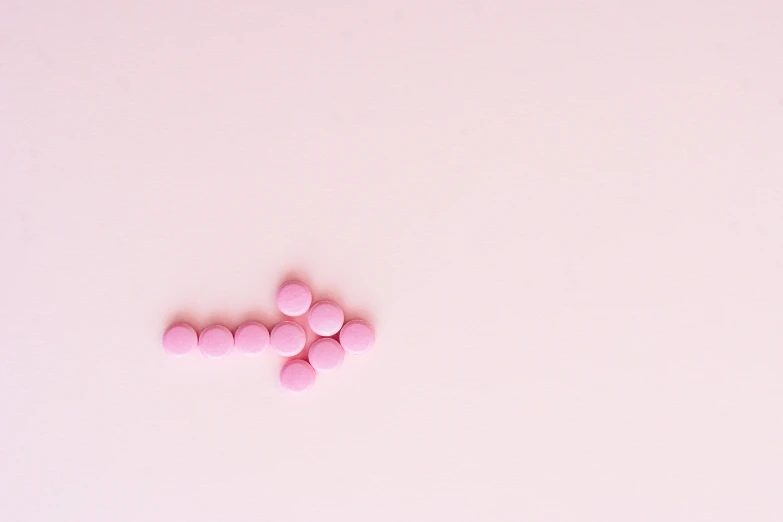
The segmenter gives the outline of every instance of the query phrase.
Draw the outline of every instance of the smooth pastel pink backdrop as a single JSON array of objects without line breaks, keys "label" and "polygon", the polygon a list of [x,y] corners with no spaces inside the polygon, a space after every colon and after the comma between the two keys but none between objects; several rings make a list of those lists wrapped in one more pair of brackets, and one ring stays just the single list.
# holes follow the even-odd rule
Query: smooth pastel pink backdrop
[{"label": "smooth pastel pink backdrop", "polygon": [[[0,519],[11,521],[302,521],[779,522],[783,516],[783,2],[772,0],[692,2],[463,1],[350,2],[2,0],[0,15]],[[251,317],[273,325],[275,287],[287,276],[312,282],[316,299],[336,298],[352,317],[371,318],[379,334],[372,352],[353,357],[304,395],[285,394],[276,381],[281,362],[270,350],[259,358],[168,358],[159,347],[161,332],[176,318],[235,327]]]}]

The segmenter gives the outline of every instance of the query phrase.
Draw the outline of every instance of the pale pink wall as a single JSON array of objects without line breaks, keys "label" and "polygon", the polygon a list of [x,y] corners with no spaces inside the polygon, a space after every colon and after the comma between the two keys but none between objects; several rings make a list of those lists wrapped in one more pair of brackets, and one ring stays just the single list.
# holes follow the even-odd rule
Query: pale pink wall
[{"label": "pale pink wall", "polygon": [[[783,4],[779,1],[474,1],[349,2],[0,0],[0,520],[12,522],[263,521],[778,522],[783,519],[783,103]],[[251,315],[272,323],[274,286],[288,273],[305,274],[318,294],[336,294],[351,313],[363,312],[376,322],[379,342],[371,354],[353,358],[301,398],[281,392],[276,357],[171,360],[159,349],[159,334],[176,314],[204,325],[216,318],[233,327]]]}]

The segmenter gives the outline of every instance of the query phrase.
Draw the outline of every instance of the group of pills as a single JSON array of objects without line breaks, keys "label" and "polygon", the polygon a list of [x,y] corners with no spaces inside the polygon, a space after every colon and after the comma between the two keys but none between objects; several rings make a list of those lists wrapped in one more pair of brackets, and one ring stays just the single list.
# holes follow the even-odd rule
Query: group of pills
[{"label": "group of pills", "polygon": [[[280,381],[284,388],[294,391],[304,391],[313,385],[317,372],[326,372],[336,369],[342,364],[346,352],[357,354],[367,351],[375,342],[375,334],[371,325],[364,320],[352,320],[346,323],[343,310],[334,301],[324,300],[312,304],[312,292],[302,281],[289,281],[282,284],[277,293],[276,299],[278,309],[287,317],[298,317],[307,313],[307,324],[318,337],[310,346],[306,359],[292,359],[285,363],[280,374]],[[184,355],[198,347],[206,357],[217,358],[227,355],[234,347],[245,354],[259,354],[269,345],[282,356],[291,357],[299,355],[306,346],[307,336],[303,327],[295,321],[285,320],[274,326],[270,332],[263,324],[251,320],[238,327],[234,334],[223,325],[212,325],[203,329],[199,335],[190,324],[180,322],[168,327],[163,336],[162,343],[165,350],[172,355]]]}]

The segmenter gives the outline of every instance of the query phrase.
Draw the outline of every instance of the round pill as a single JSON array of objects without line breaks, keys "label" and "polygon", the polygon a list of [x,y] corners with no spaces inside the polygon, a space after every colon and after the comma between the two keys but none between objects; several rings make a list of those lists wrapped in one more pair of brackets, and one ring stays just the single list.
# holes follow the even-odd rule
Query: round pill
[{"label": "round pill", "polygon": [[330,336],[335,334],[340,331],[344,321],[344,314],[342,309],[335,303],[331,301],[321,301],[313,305],[308,315],[308,321],[311,328],[317,335],[324,336]]},{"label": "round pill", "polygon": [[283,321],[275,326],[272,330],[270,336],[270,345],[283,356],[292,356],[297,354],[302,351],[306,343],[306,334],[303,328],[298,324],[292,321]]},{"label": "round pill", "polygon": [[360,320],[351,320],[343,326],[339,336],[340,343],[345,350],[350,353],[361,353],[369,349],[375,343],[375,334],[373,329],[366,321]]},{"label": "round pill", "polygon": [[264,350],[269,344],[270,336],[268,329],[260,323],[253,321],[248,321],[240,326],[237,330],[234,336],[234,343],[237,348],[244,353],[249,354],[258,354]]},{"label": "round pill", "polygon": [[230,330],[223,326],[219,325],[213,325],[204,329],[199,336],[199,348],[204,355],[211,358],[217,358],[222,357],[229,353],[234,344],[234,339]]},{"label": "round pill", "polygon": [[303,391],[311,387],[315,381],[316,373],[313,367],[306,361],[298,359],[287,362],[283,367],[280,374],[280,380],[283,387],[289,390],[298,392]]},{"label": "round pill", "polygon": [[198,343],[198,336],[194,328],[188,324],[184,323],[176,323],[168,328],[165,332],[162,339],[162,344],[165,351],[170,354],[180,356],[186,354],[196,347]]},{"label": "round pill", "polygon": [[276,299],[279,310],[284,314],[291,317],[301,316],[307,312],[312,302],[312,294],[308,287],[303,283],[299,281],[287,281],[281,285],[278,291]]},{"label": "round pill", "polygon": [[345,352],[342,346],[336,340],[329,338],[320,338],[311,345],[308,355],[308,359],[313,368],[321,372],[333,370],[339,367],[342,363],[345,356]]}]

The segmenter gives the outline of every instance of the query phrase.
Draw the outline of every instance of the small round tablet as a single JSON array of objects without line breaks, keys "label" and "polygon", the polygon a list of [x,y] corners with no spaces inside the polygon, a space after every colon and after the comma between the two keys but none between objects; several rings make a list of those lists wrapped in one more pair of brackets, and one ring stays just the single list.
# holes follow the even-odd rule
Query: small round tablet
[{"label": "small round tablet", "polygon": [[308,317],[308,321],[311,328],[317,335],[324,336],[330,336],[335,334],[340,331],[344,321],[344,312],[335,302],[326,300],[318,302],[311,307]]},{"label": "small round tablet", "polygon": [[240,326],[237,330],[234,336],[234,343],[237,348],[244,353],[249,354],[259,354],[269,345],[270,335],[268,329],[260,323],[255,321],[248,321]]},{"label": "small round tablet", "polygon": [[297,359],[287,362],[283,367],[280,374],[280,380],[283,387],[289,390],[298,392],[306,390],[312,386],[316,377],[316,373],[314,369],[307,361]]},{"label": "small round tablet", "polygon": [[234,339],[230,330],[223,326],[219,325],[211,325],[204,329],[199,336],[199,348],[204,355],[211,358],[217,358],[222,357],[230,352],[234,344]]},{"label": "small round tablet", "polygon": [[186,323],[176,323],[168,328],[163,335],[162,342],[163,347],[167,353],[178,356],[185,355],[197,346],[198,342],[198,335],[193,327]]},{"label": "small round tablet", "polygon": [[307,312],[312,302],[312,295],[310,290],[305,284],[300,281],[287,281],[281,285],[278,291],[276,299],[277,305],[280,311],[284,314],[291,317],[301,316]]},{"label": "small round tablet", "polygon": [[340,332],[339,339],[340,343],[345,350],[350,353],[361,353],[369,349],[374,344],[375,338],[375,333],[372,327],[366,321],[360,320],[352,320],[345,324]]},{"label": "small round tablet", "polygon": [[343,347],[336,341],[330,338],[320,338],[311,345],[308,355],[308,360],[315,370],[322,372],[333,370],[339,367],[343,362],[345,355]]},{"label": "small round tablet", "polygon": [[270,336],[270,344],[276,351],[285,356],[292,356],[298,354],[305,347],[306,341],[306,334],[303,328],[298,324],[292,321],[283,321],[275,326],[272,330]]}]

